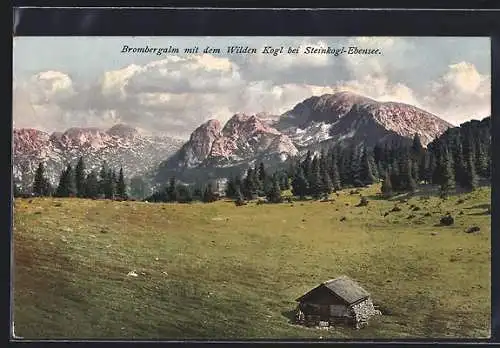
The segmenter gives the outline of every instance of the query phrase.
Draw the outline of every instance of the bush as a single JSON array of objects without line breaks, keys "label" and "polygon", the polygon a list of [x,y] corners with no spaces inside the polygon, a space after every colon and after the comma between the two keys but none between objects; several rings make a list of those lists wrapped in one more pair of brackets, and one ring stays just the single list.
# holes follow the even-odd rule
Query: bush
[{"label": "bush", "polygon": [[454,218],[450,215],[444,215],[440,220],[441,225],[445,226],[449,226],[454,224]]}]

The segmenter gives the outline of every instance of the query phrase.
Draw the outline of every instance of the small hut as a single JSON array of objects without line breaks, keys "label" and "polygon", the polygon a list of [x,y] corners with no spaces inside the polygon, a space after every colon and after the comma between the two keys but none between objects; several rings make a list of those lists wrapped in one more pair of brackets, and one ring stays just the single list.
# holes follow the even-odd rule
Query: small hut
[{"label": "small hut", "polygon": [[346,276],[341,277],[324,282],[311,290],[296,300],[299,304],[297,310],[297,322],[311,326],[315,326],[326,327],[340,323],[352,325],[359,328],[365,325],[370,317],[381,313],[375,309],[369,293],[353,280]]}]

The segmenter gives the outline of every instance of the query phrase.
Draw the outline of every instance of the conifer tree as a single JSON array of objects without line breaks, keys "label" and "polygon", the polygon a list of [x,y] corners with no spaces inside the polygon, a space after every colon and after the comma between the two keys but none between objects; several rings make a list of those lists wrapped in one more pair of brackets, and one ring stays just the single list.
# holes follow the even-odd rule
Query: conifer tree
[{"label": "conifer tree", "polygon": [[282,191],[285,190],[289,190],[290,188],[290,181],[287,172],[280,172],[279,177],[279,182],[280,188]]},{"label": "conifer tree", "polygon": [[264,183],[266,179],[267,175],[263,162],[260,162],[258,170],[258,178],[261,183]]},{"label": "conifer tree", "polygon": [[269,203],[281,203],[282,201],[282,196],[277,176],[273,175],[269,189],[266,193],[266,197]]},{"label": "conifer tree", "polygon": [[305,158],[301,165],[305,177],[308,181],[310,180],[312,161],[312,152],[309,150],[307,153]]},{"label": "conifer tree", "polygon": [[390,171],[386,171],[385,177],[382,183],[381,190],[383,196],[387,198],[392,196],[393,192],[393,190],[391,180],[391,176],[389,172]]},{"label": "conifer tree", "polygon": [[247,174],[243,182],[243,192],[242,192],[245,198],[245,199],[250,200],[254,199],[258,196],[258,192],[259,188],[257,184],[257,182],[256,173],[254,169],[250,168],[247,170]]},{"label": "conifer tree", "polygon": [[74,197],[76,194],[76,189],[74,179],[73,170],[70,164],[66,168],[62,173],[60,177],[59,184],[56,191],[56,195],[59,197]]},{"label": "conifer tree", "polygon": [[349,172],[352,183],[355,187],[361,187],[364,185],[361,179],[360,174],[360,164],[361,157],[359,153],[359,148],[353,145],[350,147],[353,148],[349,151],[350,157],[349,162],[350,168]]},{"label": "conifer tree", "polygon": [[113,199],[115,198],[116,190],[116,180],[114,172],[112,169],[108,169],[108,171],[104,181],[104,190],[105,188],[104,194],[106,199]]},{"label": "conifer tree", "polygon": [[352,148],[345,148],[340,152],[339,165],[339,171],[341,183],[341,187],[345,187],[353,185],[354,181],[353,172],[353,167],[354,163],[352,161],[353,157],[351,153]]},{"label": "conifer tree", "polygon": [[240,186],[239,187],[238,185],[236,194],[235,199],[236,204],[240,205],[244,204],[244,197],[241,191]]},{"label": "conifer tree", "polygon": [[376,180],[374,173],[374,164],[372,160],[371,155],[368,151],[366,147],[365,147],[362,154],[360,166],[360,171],[359,178],[361,182],[365,185],[369,185],[373,184]]},{"label": "conifer tree", "polygon": [[332,187],[333,190],[336,191],[340,190],[342,188],[341,184],[339,171],[337,163],[333,162],[335,163],[332,163],[331,168],[330,175]]},{"label": "conifer tree", "polygon": [[333,189],[333,184],[328,171],[327,165],[326,165],[321,168],[320,176],[321,180],[321,188],[320,192],[325,195],[328,195],[332,193]]},{"label": "conifer tree", "polygon": [[454,176],[452,164],[452,160],[451,155],[448,149],[444,146],[442,146],[441,151],[440,157],[440,161],[437,167],[439,184],[440,186],[440,197],[444,199],[447,198],[450,192],[453,188],[455,183],[454,180]]},{"label": "conifer tree", "polygon": [[117,180],[116,189],[116,193],[119,198],[124,200],[128,199],[126,190],[126,186],[124,177],[123,168],[120,168],[119,175]]},{"label": "conifer tree", "polygon": [[214,202],[217,200],[214,189],[213,184],[210,182],[209,182],[206,187],[204,191],[203,198],[203,202],[208,203]]},{"label": "conifer tree", "polygon": [[96,172],[92,170],[87,176],[85,180],[85,182],[84,197],[89,198],[97,198],[99,195],[100,190],[98,177]]},{"label": "conifer tree", "polygon": [[85,180],[85,166],[84,162],[83,157],[80,157],[78,162],[75,168],[75,181],[76,193],[77,197],[81,197],[80,198],[85,196],[85,187],[86,189]]},{"label": "conifer tree", "polygon": [[13,183],[13,196],[16,198],[20,196],[21,195],[21,191],[18,183]]},{"label": "conifer tree", "polygon": [[135,176],[130,179],[130,193],[131,197],[138,199],[142,199],[147,196],[149,189],[150,189],[147,184],[142,177],[138,176]]},{"label": "conifer tree", "polygon": [[485,145],[481,142],[470,151],[474,152],[475,149],[475,154],[471,156],[473,161],[475,162],[474,165],[478,174],[483,177],[489,177],[489,172],[488,174],[489,169],[489,165],[488,152]]},{"label": "conifer tree", "polygon": [[417,132],[414,136],[411,148],[411,153],[413,161],[414,160],[419,161],[423,155],[425,150],[422,144],[420,136]]},{"label": "conifer tree", "polygon": [[100,194],[105,195],[107,190],[108,182],[108,169],[109,169],[106,161],[104,161],[101,167],[99,174],[99,178]]},{"label": "conifer tree", "polygon": [[292,182],[292,194],[295,196],[300,197],[300,199],[304,199],[306,197],[309,190],[308,183],[303,170],[301,167],[299,167]]},{"label": "conifer tree", "polygon": [[47,185],[48,181],[45,177],[45,171],[44,166],[42,162],[40,162],[38,166],[35,174],[32,192],[37,196],[45,196],[48,194],[47,189]]},{"label": "conifer tree", "polygon": [[193,188],[192,194],[193,198],[193,200],[198,201],[203,201],[203,194],[204,194],[202,186],[199,185],[201,184],[196,184]]},{"label": "conifer tree", "polygon": [[165,196],[166,194],[165,200],[168,202],[173,202],[177,201],[178,197],[177,192],[177,184],[175,177],[172,177],[169,181],[169,182],[165,190]]},{"label": "conifer tree", "polygon": [[416,191],[417,187],[417,183],[413,171],[416,170],[414,163],[410,158],[408,161],[408,167],[407,190],[412,193]]},{"label": "conifer tree", "polygon": [[458,136],[453,139],[453,150],[451,153],[452,163],[454,174],[454,181],[458,183],[464,182],[466,176],[465,169],[464,149],[461,140]]},{"label": "conifer tree", "polygon": [[180,203],[189,203],[193,201],[193,194],[190,186],[181,184],[180,184],[176,186],[176,201]]},{"label": "conifer tree", "polygon": [[464,166],[464,170],[463,181],[459,184],[467,189],[472,190],[476,189],[478,185],[478,178],[476,170],[475,161],[475,153],[472,139],[467,137],[464,147],[464,155],[463,155],[465,162]]},{"label": "conifer tree", "polygon": [[394,158],[393,162],[389,167],[387,170],[390,176],[390,180],[394,192],[398,192],[405,191],[401,188],[403,188],[404,184],[402,180],[401,179],[402,175],[400,174],[399,167],[398,163],[396,158]]},{"label": "conifer tree", "polygon": [[230,177],[227,181],[226,184],[225,193],[226,197],[231,198],[236,198],[237,188],[235,179]]},{"label": "conifer tree", "polygon": [[322,182],[320,168],[319,157],[315,156],[312,162],[311,168],[310,181],[310,194],[315,198],[319,198],[323,192],[322,187]]},{"label": "conifer tree", "polygon": [[380,143],[378,143],[374,146],[373,151],[373,155],[375,163],[377,166],[377,168],[381,167],[378,165],[381,164],[384,160],[384,150]]}]

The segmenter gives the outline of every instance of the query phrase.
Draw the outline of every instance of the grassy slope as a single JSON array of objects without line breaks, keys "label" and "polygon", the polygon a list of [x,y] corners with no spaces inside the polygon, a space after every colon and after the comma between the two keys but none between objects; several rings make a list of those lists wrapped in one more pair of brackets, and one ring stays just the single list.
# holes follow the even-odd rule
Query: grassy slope
[{"label": "grassy slope", "polygon": [[[427,202],[414,198],[406,204],[399,204],[404,210],[383,216],[395,203],[383,200],[371,200],[367,207],[354,207],[360,197],[343,192],[333,203],[321,202],[236,207],[230,202],[185,205],[42,198],[31,201],[16,199],[14,238],[15,242],[14,311],[17,334],[26,338],[300,338],[336,337],[357,338],[390,337],[488,337],[490,324],[490,216],[484,214],[484,205],[490,202],[490,188],[461,196],[466,202],[457,205],[457,196],[439,205],[439,199],[433,197]],[[358,280],[391,315],[378,316],[364,329],[337,328],[327,331],[294,326],[288,322],[288,317],[295,306],[294,299],[321,282],[345,273]],[[449,211],[456,214],[461,211],[452,227],[434,227],[442,213]],[[481,226],[481,234],[467,234],[463,231],[472,224]],[[422,211],[410,212],[411,203],[420,206]],[[127,277],[130,270],[137,270],[138,277]],[[375,193],[378,187],[365,190],[365,194]],[[340,222],[340,216],[347,216],[347,221]]]}]

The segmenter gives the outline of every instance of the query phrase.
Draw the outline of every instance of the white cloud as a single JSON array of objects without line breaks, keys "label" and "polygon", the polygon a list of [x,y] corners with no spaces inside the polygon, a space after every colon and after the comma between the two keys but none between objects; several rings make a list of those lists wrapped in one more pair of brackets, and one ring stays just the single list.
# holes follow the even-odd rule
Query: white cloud
[{"label": "white cloud", "polygon": [[[454,123],[470,118],[475,115],[488,116],[490,111],[490,77],[479,73],[474,64],[463,62],[452,65],[437,79],[421,90],[417,91],[409,87],[408,81],[394,79],[391,75],[392,67],[387,52],[398,53],[403,42],[397,38],[356,38],[347,42],[362,48],[381,47],[387,53],[376,56],[356,56],[331,58],[327,55],[269,56],[255,55],[249,60],[238,64],[229,58],[206,55],[171,56],[141,65],[134,64],[104,73],[94,84],[85,86],[73,81],[69,75],[59,71],[48,71],[35,74],[25,82],[16,80],[14,91],[14,118],[16,127],[34,127],[50,131],[63,130],[72,126],[85,126],[108,127],[119,122],[127,123],[146,132],[158,132],[174,136],[188,137],[191,131],[201,123],[211,118],[217,118],[224,122],[236,112],[281,114],[310,96],[347,90],[379,100],[404,102],[424,108]],[[313,68],[317,72],[333,72],[333,78],[325,78],[321,84],[308,78]],[[348,78],[335,77],[335,69],[348,69]],[[323,42],[305,41],[301,44],[322,46]],[[273,77],[280,75],[281,79],[277,81]]]},{"label": "white cloud", "polygon": [[425,106],[446,117],[458,124],[472,117],[481,118],[491,114],[491,79],[490,75],[481,75],[473,64],[465,62],[458,62],[460,63],[450,65],[447,72],[439,79],[431,83],[429,87],[429,94],[422,98]]}]

